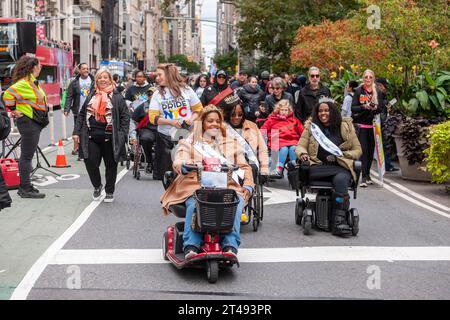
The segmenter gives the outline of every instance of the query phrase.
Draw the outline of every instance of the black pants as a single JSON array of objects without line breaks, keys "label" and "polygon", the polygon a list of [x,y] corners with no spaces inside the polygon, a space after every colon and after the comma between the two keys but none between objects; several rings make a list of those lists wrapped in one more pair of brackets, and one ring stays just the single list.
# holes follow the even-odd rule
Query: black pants
[{"label": "black pants", "polygon": [[346,169],[338,165],[314,165],[310,167],[310,180],[318,180],[329,181],[331,177],[331,179],[336,193],[343,194],[348,194],[348,189],[351,182],[351,173]]},{"label": "black pants", "polygon": [[105,177],[106,179],[105,190],[107,194],[113,194],[115,190],[115,186],[117,174],[118,164],[114,159],[114,153],[112,144],[112,140],[102,143],[97,143],[89,139],[88,146],[88,158],[84,160],[86,168],[92,184],[94,188],[98,188],[101,184],[100,166],[102,157],[105,165]]},{"label": "black pants", "polygon": [[139,130],[139,140],[141,145],[142,145],[145,155],[148,164],[151,164],[153,159],[152,158],[152,152],[153,144],[155,143],[156,139],[157,132],[153,130],[145,128],[143,128]]},{"label": "black pants", "polygon": [[17,119],[17,127],[20,133],[21,137],[21,153],[19,161],[20,189],[28,190],[31,186],[30,176],[32,169],[32,160],[37,149],[41,131],[43,129],[41,125],[32,120],[26,116],[23,116]]},{"label": "black pants", "polygon": [[171,171],[173,170],[172,166],[173,162],[172,161],[171,152],[174,146],[170,136],[167,136],[158,132],[156,137],[155,156],[155,165],[153,177],[154,180],[162,180],[163,176],[166,171]]},{"label": "black pants", "polygon": [[360,159],[362,163],[362,178],[366,178],[370,176],[370,171],[372,164],[374,156],[374,150],[375,146],[374,133],[372,128],[360,128],[358,136],[361,146],[362,150],[362,155]]}]

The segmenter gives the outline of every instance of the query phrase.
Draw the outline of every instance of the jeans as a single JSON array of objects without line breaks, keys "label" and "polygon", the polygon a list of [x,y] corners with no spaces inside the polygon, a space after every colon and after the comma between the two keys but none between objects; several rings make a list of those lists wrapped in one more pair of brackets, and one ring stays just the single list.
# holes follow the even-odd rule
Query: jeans
[{"label": "jeans", "polygon": [[94,188],[98,188],[101,184],[100,165],[102,158],[103,158],[105,166],[105,178],[106,176],[105,192],[108,194],[113,194],[115,190],[115,185],[117,176],[118,164],[114,159],[114,153],[112,144],[112,140],[102,143],[97,143],[90,139],[89,140],[88,145],[88,149],[89,155],[87,159],[84,159],[85,164],[89,177]]},{"label": "jeans", "polygon": [[[196,208],[196,202],[194,197],[190,197],[185,201],[186,208],[186,212],[185,225],[183,235],[183,248],[186,248],[188,246],[196,246],[199,250],[203,243],[203,233],[196,232],[191,229],[191,224],[194,211]],[[234,223],[233,231],[230,233],[221,235],[220,241],[222,248],[229,246],[233,247],[237,250],[241,242],[240,239],[240,221],[241,215],[243,211],[245,202],[243,198],[238,195],[239,201],[236,212]]]},{"label": "jeans", "polygon": [[296,159],[295,151],[295,147],[297,146],[287,146],[280,148],[278,152],[278,160],[277,167],[284,167],[288,154],[291,161]]},{"label": "jeans", "polygon": [[17,127],[20,133],[21,137],[21,153],[19,161],[20,188],[24,190],[28,190],[31,188],[31,184],[30,177],[32,169],[32,160],[34,156],[37,149],[41,131],[43,130],[42,126],[26,116],[23,116],[17,119]]}]

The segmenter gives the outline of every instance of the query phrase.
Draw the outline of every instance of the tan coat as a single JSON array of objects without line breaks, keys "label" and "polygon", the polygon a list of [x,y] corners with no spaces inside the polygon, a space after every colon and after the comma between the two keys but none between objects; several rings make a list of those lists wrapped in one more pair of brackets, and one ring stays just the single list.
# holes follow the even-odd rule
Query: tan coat
[{"label": "tan coat", "polygon": [[[350,171],[354,179],[356,180],[356,174],[353,168],[353,164],[354,160],[358,160],[362,153],[362,149],[354,128],[351,118],[343,118],[341,126],[341,135],[344,141],[339,147],[343,153],[343,157],[337,157],[338,164]],[[319,144],[311,133],[311,123],[309,119],[305,124],[305,129],[296,147],[295,151],[297,158],[300,158],[301,154],[309,154],[311,166],[323,163],[317,158],[318,154]]]},{"label": "tan coat", "polygon": [[[200,186],[196,172],[191,172],[185,175],[178,175],[177,177],[161,197],[161,201],[164,212],[164,214],[168,214],[168,208],[174,204],[182,203],[194,193]],[[251,166],[246,162],[243,149],[240,145],[237,140],[231,137],[224,137],[220,136],[217,147],[220,152],[227,160],[229,164],[235,164],[245,171],[243,186],[250,186],[255,189]],[[202,161],[202,155],[194,148],[192,143],[186,139],[180,141],[175,157],[174,166],[186,164],[198,163]],[[228,182],[228,187],[234,190],[243,197],[243,191],[241,186],[229,177]]]},{"label": "tan coat", "polygon": [[257,152],[257,156],[260,163],[260,172],[264,175],[268,175],[269,169],[269,162],[268,151],[267,146],[263,137],[259,129],[255,123],[251,121],[244,121],[242,130],[244,139],[246,140],[255,152]]}]

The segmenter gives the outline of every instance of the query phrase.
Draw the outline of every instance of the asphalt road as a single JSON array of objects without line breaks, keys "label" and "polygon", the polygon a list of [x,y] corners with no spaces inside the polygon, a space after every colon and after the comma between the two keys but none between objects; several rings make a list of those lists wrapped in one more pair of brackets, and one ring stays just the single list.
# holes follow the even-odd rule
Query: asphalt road
[{"label": "asphalt road", "polygon": [[[351,201],[351,206],[360,209],[360,231],[358,237],[340,238],[325,232],[316,231],[310,236],[303,235],[301,228],[294,223],[294,208],[295,192],[287,190],[287,180],[272,183],[266,191],[267,201],[280,202],[265,206],[265,218],[258,232],[253,232],[250,225],[241,227],[242,244],[239,256],[242,260],[240,267],[221,270],[217,284],[208,284],[205,270],[193,269],[178,270],[162,260],[160,252],[162,235],[168,225],[177,221],[175,217],[162,215],[159,198],[163,191],[161,183],[145,176],[137,182],[128,171],[117,185],[114,203],[90,203],[90,184],[79,161],[72,170],[81,174],[78,180],[59,182],[57,187],[62,195],[65,191],[71,193],[71,202],[66,204],[63,195],[59,199],[62,211],[77,205],[77,212],[89,205],[94,210],[72,235],[59,242],[44,259],[34,265],[16,291],[14,298],[40,299],[348,299],[450,299],[450,214],[441,208],[442,215],[419,206],[377,185],[359,191],[358,199]],[[258,248],[261,262],[251,260]],[[333,252],[343,250],[343,254],[333,261]],[[270,199],[270,190],[283,194]],[[53,193],[56,186],[43,187]],[[281,257],[282,250],[287,250],[287,256]],[[444,200],[444,208],[450,205]]]}]

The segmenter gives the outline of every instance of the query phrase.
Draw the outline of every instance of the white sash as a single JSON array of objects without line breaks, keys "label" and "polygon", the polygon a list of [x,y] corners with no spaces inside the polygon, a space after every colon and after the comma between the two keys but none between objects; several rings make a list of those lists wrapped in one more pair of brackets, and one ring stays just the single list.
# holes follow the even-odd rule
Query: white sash
[{"label": "white sash", "polygon": [[248,142],[233,128],[228,124],[227,126],[228,132],[230,135],[237,139],[240,145],[243,146],[245,154],[246,154],[250,162],[255,164],[259,170],[260,167],[258,159],[254,151]]},{"label": "white sash", "polygon": [[328,139],[317,125],[313,123],[311,123],[311,131],[313,135],[316,140],[320,145],[323,148],[330,153],[335,156],[342,157],[343,155],[342,151],[331,141]]}]

